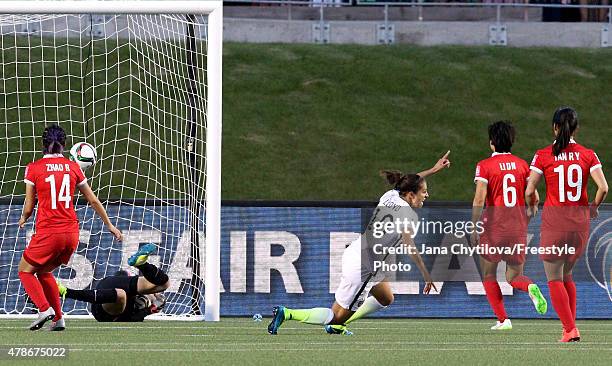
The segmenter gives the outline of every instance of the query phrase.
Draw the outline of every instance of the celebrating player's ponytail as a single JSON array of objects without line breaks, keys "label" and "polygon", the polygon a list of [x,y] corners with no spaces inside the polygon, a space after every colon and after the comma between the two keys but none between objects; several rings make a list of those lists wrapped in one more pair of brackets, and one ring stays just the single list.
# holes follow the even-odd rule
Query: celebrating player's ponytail
[{"label": "celebrating player's ponytail", "polygon": [[381,176],[385,177],[389,184],[393,185],[395,189],[399,191],[401,195],[411,192],[416,194],[419,190],[424,180],[425,179],[416,174],[409,174],[403,175],[401,172],[393,170],[383,170],[380,172]]},{"label": "celebrating player's ponytail", "polygon": [[402,172],[395,170],[382,170],[381,172],[380,170],[380,175],[385,178],[390,185],[395,186],[400,180],[402,176]]},{"label": "celebrating player's ponytail", "polygon": [[42,136],[43,144],[43,154],[61,154],[65,147],[66,137],[65,131],[58,125],[53,124],[45,128]]},{"label": "celebrating player's ponytail", "polygon": [[559,131],[553,146],[553,152],[554,156],[558,156],[564,148],[565,149],[569,144],[572,136],[578,126],[578,117],[576,111],[570,107],[561,107],[555,111],[553,118],[553,126],[557,127]]}]

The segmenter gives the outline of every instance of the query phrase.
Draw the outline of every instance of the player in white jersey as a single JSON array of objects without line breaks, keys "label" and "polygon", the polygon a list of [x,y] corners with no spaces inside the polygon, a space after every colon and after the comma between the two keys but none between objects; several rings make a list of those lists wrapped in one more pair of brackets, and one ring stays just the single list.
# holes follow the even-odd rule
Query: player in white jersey
[{"label": "player in white jersey", "polygon": [[[429,273],[416,249],[409,223],[419,221],[414,208],[420,208],[429,196],[425,177],[436,173],[451,165],[448,159],[449,151],[431,169],[415,174],[403,174],[397,171],[382,171],[381,173],[394,188],[384,193],[381,197],[373,215],[364,233],[347,247],[342,256],[342,278],[335,295],[335,301],[331,308],[293,309],[277,305],[273,310],[273,318],[267,329],[270,334],[277,334],[279,328],[285,320],[296,320],[304,323],[324,325],[327,332],[331,334],[352,334],[345,328],[348,324],[386,307],[393,303],[394,297],[392,289],[383,271],[373,268],[375,260],[384,260],[388,252],[383,249],[403,245],[410,248],[409,255],[421,272],[426,283],[423,292],[427,295],[435,287]],[[388,221],[405,223],[400,231],[390,231],[384,233],[380,225]],[[373,244],[379,246],[377,251],[372,251]]]}]

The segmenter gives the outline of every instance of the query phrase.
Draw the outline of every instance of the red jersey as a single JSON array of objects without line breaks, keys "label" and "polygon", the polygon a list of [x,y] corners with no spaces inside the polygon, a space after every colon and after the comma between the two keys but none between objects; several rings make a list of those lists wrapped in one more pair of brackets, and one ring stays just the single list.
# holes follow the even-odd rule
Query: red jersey
[{"label": "red jersey", "polygon": [[481,161],[477,164],[474,182],[481,181],[487,183],[486,211],[483,216],[483,221],[487,230],[493,229],[497,232],[521,232],[526,230],[527,224],[524,195],[529,174],[529,166],[525,161],[509,153],[496,153],[489,158]]},{"label": "red jersey", "polygon": [[[595,152],[577,143],[572,139],[567,147],[557,156],[553,155],[552,145],[537,151],[532,161],[530,169],[544,176],[546,183],[546,196],[543,215],[543,226],[560,229],[564,226],[557,220],[562,217],[571,221],[588,225],[588,210],[582,208],[588,207],[587,186],[588,178],[591,172],[602,167],[600,162]],[[562,210],[549,207],[566,207]],[[569,211],[568,207],[575,207]],[[569,227],[566,231],[573,231]],[[555,215],[555,210],[560,213]]]},{"label": "red jersey", "polygon": [[41,159],[27,165],[24,182],[35,187],[38,203],[35,229],[37,234],[55,233],[56,232],[71,233],[79,231],[78,220],[74,208],[73,199],[76,185],[86,184],[87,180],[78,164],[66,158],[61,154],[48,154]]}]

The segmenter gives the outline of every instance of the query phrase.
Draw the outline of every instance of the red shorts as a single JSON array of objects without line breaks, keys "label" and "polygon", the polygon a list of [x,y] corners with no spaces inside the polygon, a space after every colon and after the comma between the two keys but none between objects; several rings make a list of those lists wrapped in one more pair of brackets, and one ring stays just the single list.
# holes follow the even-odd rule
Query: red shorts
[{"label": "red shorts", "polygon": [[[542,230],[540,238],[540,248],[550,248],[554,247],[562,249],[561,253],[540,253],[540,259],[546,261],[563,260],[575,262],[580,258],[586,246],[589,236],[589,231],[571,231],[567,232],[547,230]],[[572,254],[569,253],[569,248],[574,248],[575,252]],[[566,250],[566,245],[568,249]]]},{"label": "red shorts", "polygon": [[519,265],[524,263],[526,258],[526,250],[527,238],[526,233],[521,232],[511,233],[507,232],[501,233],[486,232],[480,235],[480,244],[482,252],[481,257],[490,262],[498,263],[502,260],[511,265]]},{"label": "red shorts", "polygon": [[79,241],[79,232],[72,233],[62,233],[38,234],[33,235],[29,244],[23,254],[24,259],[31,265],[37,267],[50,266],[57,267],[63,264],[67,264],[78,245]]}]

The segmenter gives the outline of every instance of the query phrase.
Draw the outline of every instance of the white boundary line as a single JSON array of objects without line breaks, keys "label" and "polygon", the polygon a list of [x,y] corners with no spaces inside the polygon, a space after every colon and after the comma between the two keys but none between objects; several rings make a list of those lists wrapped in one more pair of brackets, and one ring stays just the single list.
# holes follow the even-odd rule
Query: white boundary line
[{"label": "white boundary line", "polygon": [[[265,331],[263,326],[246,327],[244,326],[208,326],[204,325],[200,326],[165,326],[161,325],[153,326],[131,326],[123,325],[119,326],[99,325],[84,326],[82,325],[74,325],[67,323],[69,329],[119,330],[124,329],[149,331],[152,329],[174,329],[197,330],[235,329],[243,331]],[[373,327],[361,325],[354,325],[350,329],[361,330],[385,330],[389,331],[400,330],[404,331],[441,329],[443,327],[413,327],[409,326],[405,327],[387,327],[385,326]],[[547,329],[534,331],[529,326],[515,327],[514,331],[523,333],[530,332],[538,333],[543,332],[560,330],[560,324],[539,324],[542,326],[551,326]],[[578,324],[579,329],[588,329],[588,331],[601,331],[612,332],[612,324]],[[318,329],[317,325],[306,325],[302,326],[287,326],[281,328],[284,330],[294,330],[305,331]],[[455,332],[458,331],[479,331],[486,328],[463,328],[458,327],[450,329],[445,327],[446,330]],[[0,326],[0,330],[5,329],[25,329],[28,322],[23,322],[22,326]],[[479,325],[486,327],[489,323],[479,323]]]},{"label": "white boundary line", "polygon": [[[259,348],[269,348],[269,346],[303,345],[314,346],[347,346],[370,345],[374,346],[383,345],[432,345],[483,346],[487,347],[492,346],[551,346],[564,347],[556,341],[542,342],[466,342],[410,341],[406,342],[400,341],[383,342],[371,341],[353,341],[356,337],[341,337],[348,342],[331,341],[327,342],[297,341],[271,342],[264,342],[260,343],[252,342],[217,342],[208,344],[177,342],[121,342],[120,346],[160,345],[158,346],[171,345],[201,346],[215,349],[210,346],[218,347],[237,346],[251,346]],[[117,346],[117,342],[96,342],[92,343],[45,343],[44,346],[113,346]],[[588,346],[603,346],[612,345],[612,342],[580,342],[581,345]],[[23,342],[18,344],[0,344],[0,347],[7,347],[22,346]]]},{"label": "white boundary line", "polygon": [[[119,346],[134,346],[149,345],[153,346],[180,345],[188,346],[184,349],[190,349],[194,346],[201,348],[215,349],[215,347],[252,346],[258,348],[270,348],[270,346],[289,346],[293,345],[300,346],[322,346],[343,347],[352,346],[407,345],[411,346],[428,345],[435,346],[439,345],[448,346],[482,346],[486,348],[493,346],[507,347],[520,346],[549,346],[564,347],[556,341],[544,342],[419,342],[403,342],[399,341],[385,342],[353,341],[356,337],[342,337],[346,342],[333,341],[329,342],[304,342],[300,341],[272,342],[259,343],[253,342],[219,342],[205,344],[197,343],[173,342],[121,342]],[[45,343],[45,346],[90,346],[94,347],[103,346],[114,346],[118,345],[117,343],[105,342],[96,342],[92,343]],[[595,348],[601,346],[612,345],[612,342],[580,342],[580,348],[587,347]],[[16,344],[0,344],[0,347],[8,347],[23,346],[23,342]],[[156,347],[159,349],[165,349],[162,347]]]},{"label": "white boundary line", "polygon": [[[164,353],[175,352],[188,352],[193,353],[216,352],[260,352],[279,351],[284,352],[307,351],[319,351],[319,348],[289,348],[283,347],[281,348],[252,348],[245,349],[241,348],[209,349],[198,348],[190,349],[183,349],[179,348],[171,349],[116,348],[113,348],[113,351],[122,352],[145,352],[149,353],[154,352]],[[539,348],[532,348],[516,347],[512,348],[496,349],[495,352],[506,351],[519,351],[532,350],[555,351],[569,351],[573,352],[578,351],[599,351],[612,352],[612,349],[601,349],[578,347],[573,347],[569,346],[568,348],[559,347]],[[490,351],[490,348],[412,348],[404,350],[393,348],[377,348],[376,351],[405,352],[411,353],[425,351]],[[345,352],[372,352],[371,349],[356,348],[344,349],[340,349],[336,348],[325,349],[326,351]],[[100,349],[69,349],[70,352],[100,352]]]}]

